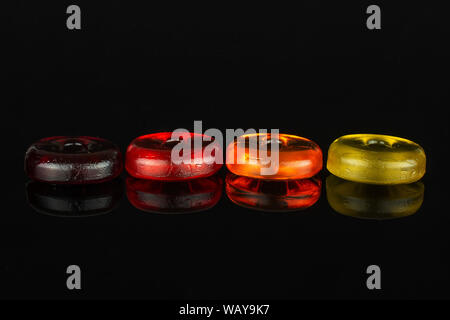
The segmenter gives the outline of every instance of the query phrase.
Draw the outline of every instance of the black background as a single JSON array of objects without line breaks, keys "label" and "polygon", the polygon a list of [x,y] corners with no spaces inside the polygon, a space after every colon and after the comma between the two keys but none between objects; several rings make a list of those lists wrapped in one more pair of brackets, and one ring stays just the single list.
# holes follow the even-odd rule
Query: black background
[{"label": "black background", "polygon": [[[371,2],[316,1],[298,2],[295,7],[255,4],[250,7],[222,2],[207,5],[168,3],[164,6],[116,1],[95,4],[76,1],[82,11],[82,30],[71,31],[66,28],[66,8],[70,3],[18,2],[2,11],[4,48],[7,85],[3,87],[7,99],[2,109],[3,153],[3,206],[0,223],[0,298],[9,298],[291,299],[306,298],[449,298],[450,280],[448,194],[448,71],[447,67],[449,33],[444,10],[427,3],[398,2],[394,5],[377,2],[382,8],[382,29],[371,31],[366,28],[366,8]],[[317,142],[325,152],[335,138],[348,133],[383,133],[409,138],[422,145],[427,154],[427,173],[425,177],[425,201],[418,213],[408,218],[382,222],[358,220],[337,214],[329,207],[324,191],[318,203],[306,211],[288,214],[261,213],[236,206],[224,196],[216,207],[203,213],[171,216],[143,213],[132,207],[124,196],[117,210],[104,216],[75,219],[66,219],[40,215],[26,204],[23,159],[27,146],[42,137],[58,135],[87,135],[103,137],[117,143],[123,151],[134,137],[147,133],[185,128],[193,131],[193,120],[202,120],[204,128],[279,128],[281,132],[307,137]],[[82,291],[73,292],[66,289],[66,266],[79,264],[83,272]],[[369,291],[366,287],[366,266],[378,264],[382,271],[382,291]]]}]

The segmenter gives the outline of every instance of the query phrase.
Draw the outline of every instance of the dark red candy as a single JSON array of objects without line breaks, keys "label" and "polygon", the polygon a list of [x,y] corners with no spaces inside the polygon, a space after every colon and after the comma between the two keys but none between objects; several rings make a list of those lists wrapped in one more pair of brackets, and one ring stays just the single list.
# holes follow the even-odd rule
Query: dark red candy
[{"label": "dark red candy", "polygon": [[[190,142],[192,147],[190,153],[192,162],[182,163],[175,163],[172,158],[172,150],[179,142],[172,139],[172,132],[161,132],[142,136],[135,139],[131,142],[127,150],[126,156],[125,167],[129,174],[136,178],[143,179],[150,179],[171,181],[175,181],[206,177],[210,176],[217,172],[222,166],[214,161],[215,153],[211,155],[205,155],[204,151],[206,147],[213,143],[215,148],[221,152],[220,146],[214,141],[203,141],[204,135],[189,133],[182,134],[182,139]],[[201,139],[201,149],[195,150],[194,139]],[[193,159],[199,160],[196,164]]]},{"label": "dark red candy", "polygon": [[25,158],[25,170],[28,176],[32,179],[38,181],[55,184],[84,184],[105,182],[111,180],[116,177],[121,173],[123,166],[121,153],[117,146],[111,142],[104,139],[84,136],[76,137],[71,137],[57,136],[42,139],[32,144],[27,150]]},{"label": "dark red candy", "polygon": [[160,213],[188,213],[206,210],[217,204],[221,197],[222,191],[222,180],[216,174],[215,176],[184,181],[173,181],[145,180],[128,177],[126,183],[126,190],[128,199],[133,206],[142,211]]},{"label": "dark red candy", "polygon": [[256,210],[282,212],[287,211],[293,211],[305,209],[315,204],[319,198],[321,193],[321,180],[317,178],[302,179],[294,180],[268,180],[258,179],[236,175],[232,173],[228,173],[226,179],[226,192],[229,198],[235,203],[241,206]]}]

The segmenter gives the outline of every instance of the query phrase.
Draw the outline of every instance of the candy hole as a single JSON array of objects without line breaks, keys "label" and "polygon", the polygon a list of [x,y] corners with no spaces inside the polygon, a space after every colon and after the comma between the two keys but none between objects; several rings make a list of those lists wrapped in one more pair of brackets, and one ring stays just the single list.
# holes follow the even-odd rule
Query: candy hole
[{"label": "candy hole", "polygon": [[[278,139],[268,139],[266,140],[261,142],[260,149],[262,150],[266,150],[266,151],[269,156],[272,152],[273,151],[279,150],[280,148],[284,143],[284,142]],[[268,159],[264,159],[267,161],[268,161]]]},{"label": "candy hole", "polygon": [[377,140],[371,139],[367,141],[367,144],[370,145],[375,144],[379,144],[384,145],[385,143],[385,142],[381,140]]},{"label": "candy hole", "polygon": [[69,140],[65,142],[63,146],[64,151],[70,153],[78,153],[87,152],[88,150],[88,149],[85,144],[82,143],[76,140]]},{"label": "candy hole", "polygon": [[390,148],[394,147],[387,141],[376,139],[370,139],[367,141],[367,145],[372,146],[376,148],[383,149]]},{"label": "candy hole", "polygon": [[262,143],[264,144],[268,147],[266,148],[271,148],[271,146],[272,144],[283,145],[283,141],[282,141],[278,139],[269,139],[267,140],[266,140]]},{"label": "candy hole", "polygon": [[163,143],[163,146],[169,149],[172,149],[174,147],[178,144],[179,144],[181,140],[171,139],[168,140]]}]

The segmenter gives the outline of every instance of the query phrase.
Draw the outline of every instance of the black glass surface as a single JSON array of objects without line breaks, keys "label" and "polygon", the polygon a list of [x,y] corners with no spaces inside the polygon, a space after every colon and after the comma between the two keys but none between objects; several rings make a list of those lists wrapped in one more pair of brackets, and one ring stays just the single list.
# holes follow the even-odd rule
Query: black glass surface
[{"label": "black glass surface", "polygon": [[[382,8],[382,29],[372,32],[365,27],[367,3],[312,1],[299,3],[295,8],[253,7],[250,11],[221,4],[218,10],[171,5],[114,3],[105,6],[91,2],[82,4],[82,31],[68,31],[65,24],[67,3],[16,2],[15,11],[1,10],[9,27],[0,29],[11,54],[5,61],[8,87],[2,101],[2,206],[0,218],[0,298],[278,299],[329,298],[404,298],[449,298],[450,272],[450,217],[447,203],[449,175],[448,81],[444,66],[449,57],[445,11],[427,4],[385,4]],[[69,218],[37,213],[28,203],[23,161],[27,147],[40,138],[58,135],[81,135],[98,136],[116,143],[123,153],[134,138],[144,134],[184,128],[192,131],[194,120],[202,120],[205,129],[267,128],[312,139],[323,149],[325,166],[328,146],[339,136],[352,133],[381,133],[407,138],[421,144],[427,155],[427,173],[421,181],[424,186],[423,202],[417,212],[406,217],[388,220],[357,219],[337,213],[328,203],[325,182],[329,175],[325,167],[320,174],[323,182],[321,198],[311,207],[299,212],[280,213],[260,212],[235,205],[223,194],[218,203],[208,210],[190,214],[172,215],[144,213],[131,205],[124,195],[107,214]],[[82,291],[68,291],[66,285],[66,267],[74,263],[82,269]],[[382,290],[368,290],[366,268],[373,264],[379,265],[382,272]],[[224,167],[219,173],[223,179],[227,173]],[[122,182],[128,177],[124,171],[121,176]]]}]

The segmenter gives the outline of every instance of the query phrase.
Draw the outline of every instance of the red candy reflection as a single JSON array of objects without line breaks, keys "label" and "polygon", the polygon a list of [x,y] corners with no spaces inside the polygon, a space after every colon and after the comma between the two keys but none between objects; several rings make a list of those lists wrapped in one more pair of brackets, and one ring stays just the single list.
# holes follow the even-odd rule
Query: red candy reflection
[{"label": "red candy reflection", "polygon": [[136,179],[132,177],[128,177],[126,182],[127,196],[131,204],[138,209],[143,211],[161,213],[188,213],[206,210],[215,206],[221,197],[222,191],[222,180],[217,175],[209,177],[184,181],[170,181],[148,180]]},{"label": "red candy reflection", "polygon": [[258,179],[240,176],[230,173],[226,176],[226,192],[231,201],[241,206],[264,211],[292,211],[305,209],[316,203],[320,196],[321,192],[321,181],[317,178],[279,181]]},{"label": "red candy reflection", "polygon": [[[188,133],[183,133],[181,139],[190,143],[191,147],[190,152],[190,159],[197,159],[198,163],[174,163],[172,156],[172,149],[179,144],[179,141],[172,140],[172,132],[163,132],[142,136],[135,139],[131,142],[127,150],[125,166],[130,175],[136,178],[172,181],[176,181],[206,177],[214,174],[221,168],[222,164],[218,164],[214,161],[216,152],[221,153],[221,147],[215,141],[202,141],[206,136],[200,134]],[[194,143],[197,138],[201,147],[196,150]],[[204,150],[214,150],[210,154]]]}]

